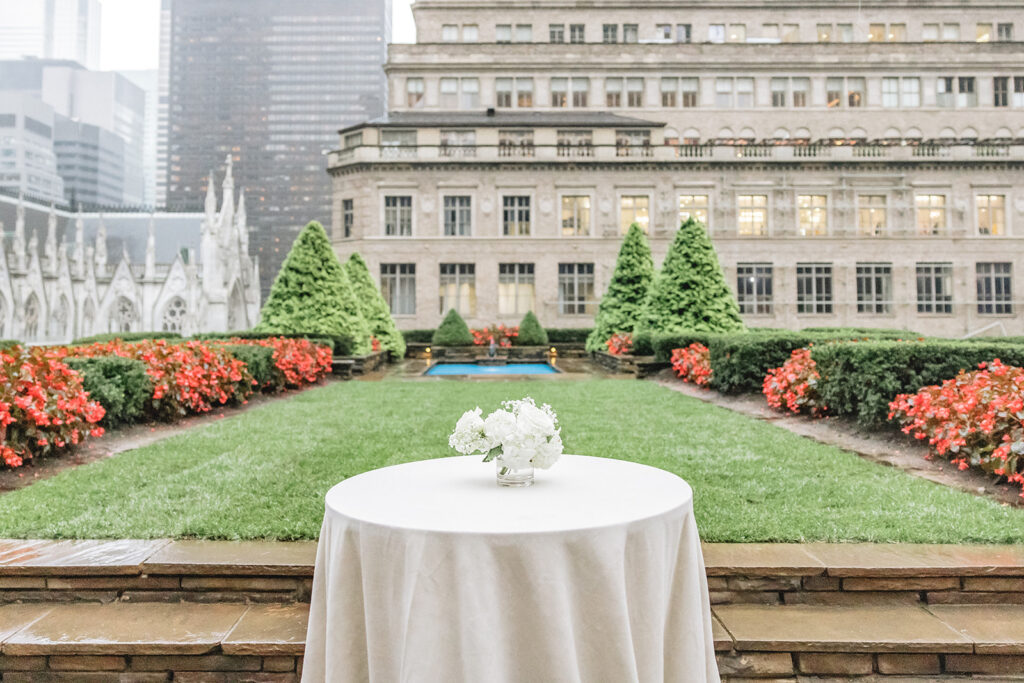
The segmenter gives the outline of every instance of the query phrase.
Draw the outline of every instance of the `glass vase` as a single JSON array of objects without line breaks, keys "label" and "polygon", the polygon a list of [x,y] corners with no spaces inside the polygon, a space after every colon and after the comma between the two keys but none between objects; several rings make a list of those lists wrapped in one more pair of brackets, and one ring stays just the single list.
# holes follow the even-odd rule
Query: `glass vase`
[{"label": "glass vase", "polygon": [[533,485],[534,481],[534,468],[531,464],[524,467],[511,467],[500,458],[496,458],[497,485],[507,487],[527,487]]}]

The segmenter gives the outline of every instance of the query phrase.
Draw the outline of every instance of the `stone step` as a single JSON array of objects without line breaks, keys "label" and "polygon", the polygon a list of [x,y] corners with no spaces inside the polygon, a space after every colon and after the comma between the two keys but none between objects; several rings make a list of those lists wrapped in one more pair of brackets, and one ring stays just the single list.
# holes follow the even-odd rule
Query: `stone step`
[{"label": "stone step", "polygon": [[[137,540],[95,541],[44,541],[0,540],[0,604],[15,602],[175,602],[179,601],[271,603],[308,601],[316,553],[316,542],[252,542]],[[703,548],[711,598],[714,604],[806,604],[845,605],[1024,604],[1024,546],[970,546],[882,544],[709,544]]]},{"label": "stone step", "polygon": [[[0,681],[165,681],[257,681],[281,683],[296,681],[301,671],[308,606],[303,604],[271,605],[206,604],[115,604],[0,605]],[[723,681],[753,679],[798,680],[943,680],[975,675],[996,676],[1001,680],[1024,679],[1024,611],[1014,606],[842,606],[728,605],[713,608],[715,646]]]}]

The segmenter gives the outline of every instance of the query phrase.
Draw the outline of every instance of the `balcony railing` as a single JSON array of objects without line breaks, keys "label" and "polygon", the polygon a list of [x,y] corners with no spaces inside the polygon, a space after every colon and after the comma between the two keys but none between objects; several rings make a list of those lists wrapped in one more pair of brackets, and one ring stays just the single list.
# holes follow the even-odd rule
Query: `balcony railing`
[{"label": "balcony railing", "polygon": [[720,144],[713,141],[699,144],[667,145],[580,144],[406,145],[362,146],[333,151],[330,156],[330,167],[381,161],[418,161],[445,160],[453,163],[509,160],[567,162],[582,160],[610,163],[635,159],[669,162],[692,160],[739,163],[749,160],[784,162],[824,159],[831,161],[868,162],[875,160],[910,161],[921,159],[941,159],[949,162],[994,159],[1024,161],[1024,144],[947,144],[929,141],[906,144],[834,144],[827,141],[798,144],[773,141],[738,144]]}]

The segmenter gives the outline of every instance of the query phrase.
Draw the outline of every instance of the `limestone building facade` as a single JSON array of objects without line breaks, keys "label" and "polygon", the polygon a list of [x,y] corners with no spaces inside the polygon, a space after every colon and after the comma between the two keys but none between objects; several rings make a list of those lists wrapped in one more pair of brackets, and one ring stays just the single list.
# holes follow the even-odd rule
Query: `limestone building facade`
[{"label": "limestone building facade", "polygon": [[202,214],[85,214],[58,209],[19,197],[0,196],[0,226],[0,331],[0,338],[32,343],[65,343],[77,337],[116,332],[163,331],[190,335],[198,332],[244,330],[258,322],[260,303],[258,264],[249,256],[244,190],[236,196],[230,161],[224,177],[219,208],[212,173]]},{"label": "limestone building facade", "polygon": [[345,129],[328,165],[333,179],[332,238],[340,257],[357,250],[366,257],[403,328],[435,327],[448,308],[458,308],[471,324],[514,323],[530,308],[550,327],[588,326],[610,276],[623,233],[634,220],[647,230],[659,264],[681,220],[693,216],[706,223],[748,325],[757,327],[857,326],[898,327],[934,335],[1024,334],[1018,281],[1024,264],[1024,5],[1008,2],[933,0],[911,3],[873,1],[740,3],[724,0],[686,2],[419,0],[413,5],[419,43],[391,46],[387,63],[389,114]]}]

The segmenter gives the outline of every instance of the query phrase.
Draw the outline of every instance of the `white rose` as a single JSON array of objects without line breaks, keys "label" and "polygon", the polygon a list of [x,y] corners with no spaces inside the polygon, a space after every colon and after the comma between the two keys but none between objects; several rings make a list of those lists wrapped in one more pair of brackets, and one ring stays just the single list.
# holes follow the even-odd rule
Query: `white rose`
[{"label": "white rose", "polygon": [[563,451],[563,446],[560,435],[556,434],[554,437],[538,446],[532,461],[535,467],[543,469],[547,469],[556,463]]},{"label": "white rose", "polygon": [[536,452],[536,443],[529,439],[524,440],[520,439],[513,439],[513,440],[503,444],[502,452],[499,458],[505,466],[513,468],[524,468],[529,466]]},{"label": "white rose", "polygon": [[517,431],[517,422],[515,416],[511,413],[505,410],[496,410],[488,416],[484,422],[484,430],[487,436],[497,444],[502,444],[512,436]]},{"label": "white rose", "polygon": [[520,433],[541,436],[551,436],[555,434],[555,426],[554,421],[551,416],[531,403],[522,403],[519,407],[517,418],[517,426]]}]

